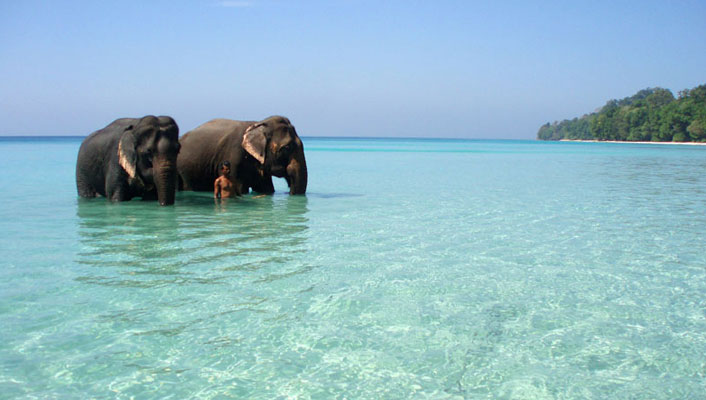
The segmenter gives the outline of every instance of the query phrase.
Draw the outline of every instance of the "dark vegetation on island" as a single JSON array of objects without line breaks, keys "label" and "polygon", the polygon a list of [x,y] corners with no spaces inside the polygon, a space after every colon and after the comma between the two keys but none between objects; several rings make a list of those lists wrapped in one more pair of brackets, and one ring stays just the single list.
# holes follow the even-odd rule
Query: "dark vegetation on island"
[{"label": "dark vegetation on island", "polygon": [[633,96],[618,100],[611,100],[596,112],[577,118],[546,124],[540,127],[536,137],[540,140],[559,140],[564,139],[575,140],[629,141],[680,142],[706,142],[706,84],[691,89],[680,91],[676,99],[669,89],[657,88],[643,89]]}]

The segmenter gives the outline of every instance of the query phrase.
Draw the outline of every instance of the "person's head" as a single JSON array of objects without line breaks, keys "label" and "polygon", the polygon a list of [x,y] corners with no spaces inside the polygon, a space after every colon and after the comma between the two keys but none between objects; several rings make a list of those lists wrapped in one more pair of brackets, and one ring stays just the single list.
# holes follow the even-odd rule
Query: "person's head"
[{"label": "person's head", "polygon": [[230,171],[230,169],[231,165],[229,161],[223,161],[219,166],[219,173],[222,175],[227,175]]}]

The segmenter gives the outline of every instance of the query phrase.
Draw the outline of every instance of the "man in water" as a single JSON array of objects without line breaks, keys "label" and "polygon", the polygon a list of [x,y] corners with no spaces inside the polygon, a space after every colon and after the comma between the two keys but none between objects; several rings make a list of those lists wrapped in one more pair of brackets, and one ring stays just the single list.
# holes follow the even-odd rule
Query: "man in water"
[{"label": "man in water", "polygon": [[236,197],[235,188],[233,183],[228,177],[230,170],[230,161],[223,161],[219,166],[219,172],[220,176],[214,181],[214,198],[218,199],[232,197]]}]

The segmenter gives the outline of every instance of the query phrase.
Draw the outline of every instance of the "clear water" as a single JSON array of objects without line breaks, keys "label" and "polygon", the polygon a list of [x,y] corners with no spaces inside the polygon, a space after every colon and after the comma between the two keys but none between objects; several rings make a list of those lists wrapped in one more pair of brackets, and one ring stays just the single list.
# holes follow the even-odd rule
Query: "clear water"
[{"label": "clear water", "polygon": [[275,196],[249,196],[216,205],[208,193],[179,193],[174,208],[136,200],[120,204],[77,199],[73,169],[80,139],[0,139],[0,398],[181,398],[542,399],[697,399],[706,394],[706,147],[499,141],[304,139],[311,181],[305,198],[282,194],[285,184],[279,179]]}]

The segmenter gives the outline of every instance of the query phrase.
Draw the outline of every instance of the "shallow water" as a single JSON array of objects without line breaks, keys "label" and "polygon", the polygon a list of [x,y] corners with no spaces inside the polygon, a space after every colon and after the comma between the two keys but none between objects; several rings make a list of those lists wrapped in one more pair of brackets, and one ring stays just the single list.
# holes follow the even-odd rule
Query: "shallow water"
[{"label": "shallow water", "polygon": [[261,197],[252,195],[216,204],[208,193],[179,193],[173,208],[136,200],[119,204],[77,199],[73,172],[80,139],[5,139],[0,139],[0,232],[0,398],[31,397],[47,398],[102,397],[129,398],[485,398],[540,399],[701,398],[706,391],[706,147],[503,141],[343,139],[304,138],[310,182],[306,196],[287,196],[283,180],[276,181],[277,195]]}]

